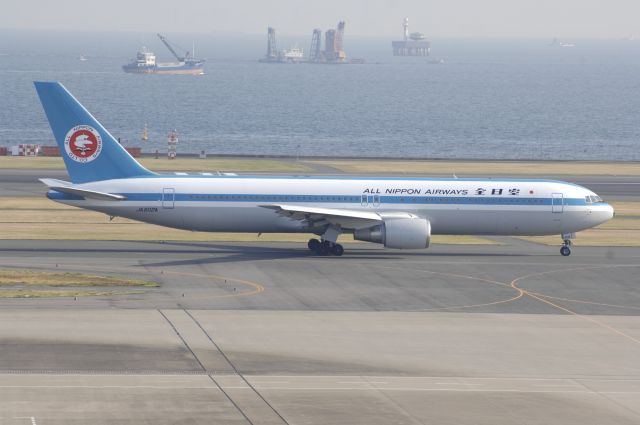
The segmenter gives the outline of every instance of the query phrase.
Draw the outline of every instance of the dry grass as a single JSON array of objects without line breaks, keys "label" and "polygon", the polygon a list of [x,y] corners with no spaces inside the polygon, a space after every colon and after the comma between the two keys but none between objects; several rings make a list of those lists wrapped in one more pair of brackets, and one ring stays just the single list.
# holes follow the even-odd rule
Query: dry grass
[{"label": "dry grass", "polygon": [[[302,163],[291,160],[259,159],[211,158],[204,159],[194,158],[178,158],[170,161],[166,158],[138,158],[139,162],[147,168],[154,171],[171,172],[179,171],[192,172],[247,172],[266,173],[270,172],[285,173],[308,173],[313,170]],[[64,163],[61,157],[17,157],[5,156],[0,158],[0,168],[9,169],[64,169]]]},{"label": "dry grass", "polygon": [[64,169],[64,163],[61,157],[34,157],[0,156],[0,168],[5,169]]},{"label": "dry grass", "polygon": [[[14,269],[0,269],[0,298],[37,298],[106,296],[141,293],[144,291],[126,290],[116,290],[115,288],[145,288],[158,287],[159,283],[147,281],[109,276],[99,276],[65,272],[49,272]],[[77,287],[84,288],[90,287],[101,288],[93,290],[81,289]],[[101,289],[105,287],[114,288],[110,290]]]},{"label": "dry grass", "polygon": [[146,158],[142,158],[140,161],[144,166],[151,170],[158,171],[172,171],[213,172],[219,171],[222,172],[253,172],[264,173],[268,172],[289,173],[307,173],[313,170],[302,163],[290,160],[257,159],[209,158],[205,159],[191,158],[178,158],[174,160]]},{"label": "dry grass", "polygon": [[[415,161],[370,159],[352,160],[343,160],[337,159],[296,161],[292,159],[232,158],[220,158],[212,157],[205,159],[189,157],[172,160],[162,157],[158,159],[145,157],[138,159],[143,165],[153,171],[172,172],[176,171],[197,172],[212,172],[299,173],[315,173],[306,163],[326,165],[350,174],[366,173],[378,173],[403,175],[407,174],[458,175],[521,175],[525,176],[538,175],[600,175],[635,176],[640,175],[640,162],[540,161]],[[19,157],[5,156],[0,158],[0,168],[11,169],[64,169],[62,157]]]},{"label": "dry grass", "polygon": [[636,218],[632,217],[626,217],[617,217],[610,221],[605,223],[598,226],[597,230],[621,230],[640,231],[640,217]]},{"label": "dry grass", "polygon": [[616,218],[621,217],[627,218],[628,217],[635,217],[640,218],[640,202],[622,202],[614,201],[609,203],[614,207],[615,211]]},{"label": "dry grass", "polygon": [[635,176],[640,175],[640,162],[583,162],[577,161],[557,162],[495,161],[423,161],[379,160],[319,160],[311,162],[329,166],[350,174],[369,173],[398,174],[396,175],[411,174],[458,175],[569,175]]},{"label": "dry grass", "polygon": [[110,276],[98,276],[67,272],[49,272],[25,270],[13,269],[0,269],[0,286],[38,286],[61,287],[93,287],[97,286],[102,287],[158,287],[159,283],[135,279],[121,278]]},{"label": "dry grass", "polygon": [[0,289],[0,298],[42,298],[71,297],[109,296],[118,295],[129,295],[139,293],[139,291],[115,292],[117,291],[88,291],[66,290],[48,290],[26,289]]},{"label": "dry grass", "polygon": [[[613,219],[595,228],[576,233],[577,238],[572,242],[578,246],[640,246],[640,202],[613,202],[611,203],[617,213]],[[562,241],[559,236],[537,236],[535,237],[521,237],[523,239],[547,245],[561,245]]]},{"label": "dry grass", "polygon": [[[600,246],[604,247],[609,246],[636,247],[640,246],[640,230],[622,230],[610,229],[594,228],[577,233],[577,237],[572,243],[577,246]],[[521,237],[523,239],[542,244],[549,245],[555,245],[559,246],[563,243],[559,236],[536,236],[534,237]]]}]

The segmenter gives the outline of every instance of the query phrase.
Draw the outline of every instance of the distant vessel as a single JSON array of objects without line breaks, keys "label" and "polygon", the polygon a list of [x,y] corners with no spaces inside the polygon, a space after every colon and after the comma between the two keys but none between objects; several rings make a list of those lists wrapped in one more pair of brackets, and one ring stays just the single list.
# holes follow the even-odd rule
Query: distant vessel
[{"label": "distant vessel", "polygon": [[304,53],[303,49],[296,47],[291,47],[293,48],[283,50],[281,53],[281,59],[287,62],[301,62],[304,58]]},{"label": "distant vessel", "polygon": [[268,31],[268,36],[267,53],[264,58],[260,59],[259,62],[268,63],[299,63],[304,61],[304,51],[296,46],[288,49],[278,50],[276,40],[275,29],[269,26]]},{"label": "distant vessel", "polygon": [[81,54],[78,58],[79,61],[86,61],[88,60],[87,56]]},{"label": "distant vessel", "polygon": [[165,37],[160,34],[156,34],[177,60],[177,62],[167,63],[157,63],[155,54],[143,46],[137,54],[136,59],[122,67],[125,73],[146,74],[167,74],[171,75],[180,74],[200,75],[204,74],[204,59],[195,59],[194,54],[188,51],[182,56],[179,55]]},{"label": "distant vessel", "polygon": [[556,47],[575,47],[575,44],[569,43],[565,43],[560,41],[556,38],[554,38],[550,45]]}]

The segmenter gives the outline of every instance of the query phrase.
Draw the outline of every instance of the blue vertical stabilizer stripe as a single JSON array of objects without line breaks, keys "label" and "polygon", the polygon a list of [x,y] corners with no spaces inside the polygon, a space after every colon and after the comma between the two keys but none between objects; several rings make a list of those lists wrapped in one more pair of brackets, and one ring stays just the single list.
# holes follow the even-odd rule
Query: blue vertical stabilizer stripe
[{"label": "blue vertical stabilizer stripe", "polygon": [[[60,82],[34,82],[35,87],[63,158],[69,175],[73,183],[82,183],[102,180],[147,176],[154,174],[139,164],[116,140],[80,103]],[[65,137],[70,130],[79,125],[87,125],[93,127],[100,135],[102,142],[101,152],[94,160],[86,163],[78,162],[69,157],[65,150]]]}]

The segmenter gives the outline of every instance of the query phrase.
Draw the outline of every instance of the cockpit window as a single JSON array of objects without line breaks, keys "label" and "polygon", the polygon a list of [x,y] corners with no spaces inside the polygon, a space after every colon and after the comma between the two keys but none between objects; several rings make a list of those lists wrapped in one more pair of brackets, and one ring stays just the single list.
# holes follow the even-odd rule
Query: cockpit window
[{"label": "cockpit window", "polygon": [[585,197],[587,203],[600,203],[604,202],[601,197],[600,197],[596,195],[589,195]]}]

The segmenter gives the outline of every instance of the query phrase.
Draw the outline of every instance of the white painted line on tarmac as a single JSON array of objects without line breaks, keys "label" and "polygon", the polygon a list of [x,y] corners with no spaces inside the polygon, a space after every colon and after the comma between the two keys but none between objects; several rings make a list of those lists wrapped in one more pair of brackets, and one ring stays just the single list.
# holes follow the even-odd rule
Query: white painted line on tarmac
[{"label": "white painted line on tarmac", "polygon": [[255,381],[251,383],[255,386],[270,385],[289,384],[291,383],[288,381]]},{"label": "white painted line on tarmac", "polygon": [[482,386],[483,384],[474,383],[458,382],[437,382],[434,384],[439,385],[454,385],[473,386]]},{"label": "white painted line on tarmac", "polygon": [[[24,417],[14,417],[12,418],[13,420],[18,419],[26,419],[30,420],[31,424],[33,425],[37,425],[37,422],[35,417],[31,416],[26,416]],[[0,419],[4,419],[2,418],[0,417]]]}]

